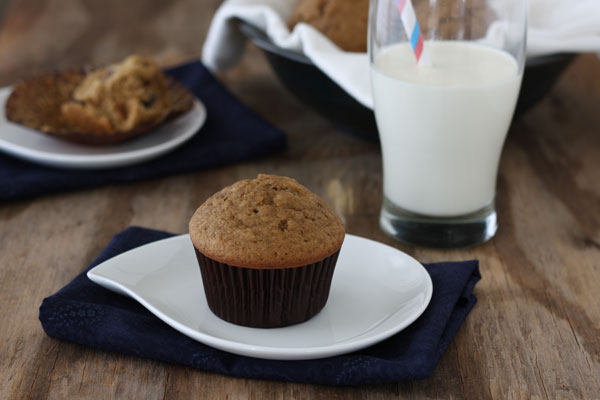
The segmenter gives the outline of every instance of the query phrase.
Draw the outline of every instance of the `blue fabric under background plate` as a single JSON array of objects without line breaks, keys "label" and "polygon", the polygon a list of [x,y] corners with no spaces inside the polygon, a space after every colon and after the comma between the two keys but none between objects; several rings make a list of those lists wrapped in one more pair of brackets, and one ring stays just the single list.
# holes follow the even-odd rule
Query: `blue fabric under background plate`
[{"label": "blue fabric under background plate", "polygon": [[109,184],[130,182],[201,170],[268,155],[283,150],[287,144],[285,135],[241,103],[217,81],[207,69],[199,62],[192,62],[168,70],[165,72],[184,85],[203,102],[207,110],[207,119],[200,133],[173,151],[159,158],[139,164],[119,168],[100,170],[81,170],[53,168],[32,163],[0,153],[0,200],[9,200],[77,189],[88,188]]}]

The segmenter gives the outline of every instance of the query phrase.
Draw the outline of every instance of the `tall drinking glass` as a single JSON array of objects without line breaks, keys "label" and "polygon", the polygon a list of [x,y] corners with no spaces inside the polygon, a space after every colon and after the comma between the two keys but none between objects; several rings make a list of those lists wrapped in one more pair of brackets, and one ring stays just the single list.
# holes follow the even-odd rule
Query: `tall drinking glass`
[{"label": "tall drinking glass", "polygon": [[497,223],[494,202],[497,171],[502,148],[513,114],[519,91],[525,61],[527,1],[522,0],[406,0],[371,0],[369,17],[368,40],[374,108],[382,149],[384,198],[379,223],[386,233],[400,240],[419,245],[439,247],[457,247],[477,244],[489,240],[496,233]]}]

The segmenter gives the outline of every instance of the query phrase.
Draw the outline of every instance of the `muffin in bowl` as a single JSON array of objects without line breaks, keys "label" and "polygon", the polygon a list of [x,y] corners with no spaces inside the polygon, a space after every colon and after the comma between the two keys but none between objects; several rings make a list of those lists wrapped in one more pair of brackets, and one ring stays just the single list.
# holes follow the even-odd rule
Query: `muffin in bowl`
[{"label": "muffin in bowl", "polygon": [[291,178],[278,176],[259,174],[257,178],[239,181],[221,190],[208,199],[196,210],[189,224],[190,235],[199,263],[208,304],[213,313],[226,321],[239,325],[261,328],[281,327],[301,323],[315,316],[326,304],[337,258],[345,236],[344,226],[340,218],[325,201]]}]

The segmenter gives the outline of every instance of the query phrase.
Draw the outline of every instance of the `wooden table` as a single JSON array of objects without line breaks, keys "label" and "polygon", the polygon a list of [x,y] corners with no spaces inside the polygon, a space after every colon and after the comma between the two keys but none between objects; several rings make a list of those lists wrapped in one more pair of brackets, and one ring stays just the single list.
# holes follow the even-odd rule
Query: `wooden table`
[{"label": "wooden table", "polygon": [[[381,159],[378,145],[341,133],[325,120],[302,105],[278,83],[258,50],[251,47],[239,66],[219,77],[241,100],[289,135],[289,149],[282,155],[211,170],[137,183],[55,195],[0,204],[0,310],[0,398],[192,398],[411,398],[547,398],[600,398],[600,62],[594,56],[579,56],[544,101],[513,124],[503,154],[499,172],[497,205],[500,229],[491,242],[471,249],[442,251],[406,246],[388,239],[377,226],[381,196]],[[429,380],[366,387],[343,388],[240,379],[89,348],[45,336],[36,315],[42,299],[58,290],[80,272],[118,232],[131,224],[184,233],[193,210],[214,191],[241,178],[253,177],[258,171],[293,176],[329,201],[344,218],[348,232],[390,244],[425,262],[479,258],[483,278],[475,290],[479,300]],[[198,57],[211,16],[218,5],[218,0],[154,2],[59,0],[15,0],[0,31],[0,85],[6,85],[31,73],[89,63],[100,64],[117,60],[134,51],[151,55],[164,65]]]}]

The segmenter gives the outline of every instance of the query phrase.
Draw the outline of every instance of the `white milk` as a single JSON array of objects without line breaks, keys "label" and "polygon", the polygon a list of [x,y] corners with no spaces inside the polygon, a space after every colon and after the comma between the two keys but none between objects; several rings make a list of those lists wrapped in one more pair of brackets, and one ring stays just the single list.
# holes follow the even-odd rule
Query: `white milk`
[{"label": "white milk", "polygon": [[449,41],[426,42],[427,50],[431,56],[433,67],[417,67],[409,44],[394,45],[382,50],[375,59],[371,74],[376,118],[381,140],[384,172],[384,193],[388,200],[406,210],[424,215],[445,217],[462,215],[476,211],[490,204],[494,197],[497,170],[502,147],[513,113],[521,81],[516,60],[508,53],[471,43]]}]

